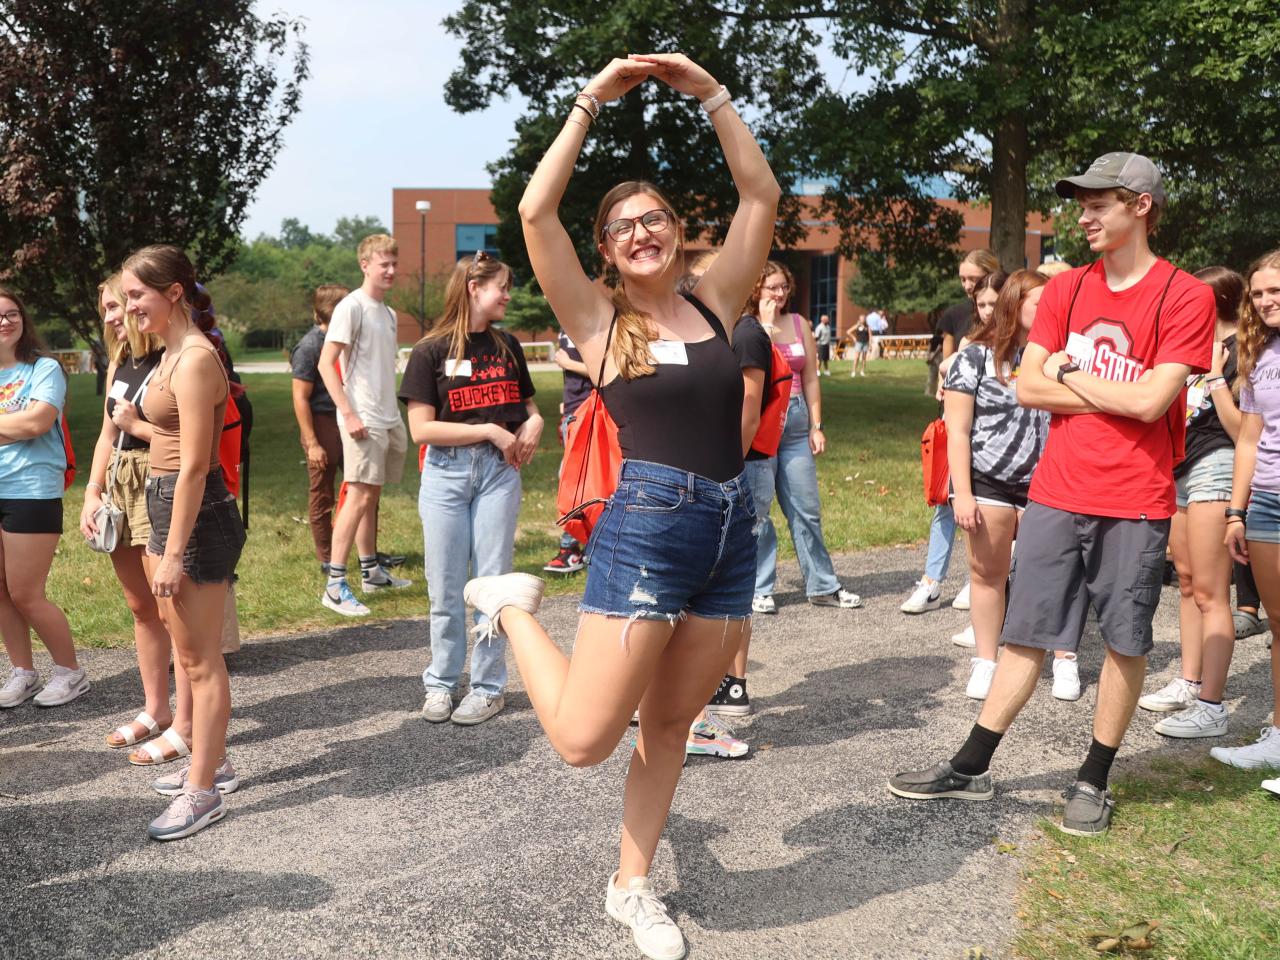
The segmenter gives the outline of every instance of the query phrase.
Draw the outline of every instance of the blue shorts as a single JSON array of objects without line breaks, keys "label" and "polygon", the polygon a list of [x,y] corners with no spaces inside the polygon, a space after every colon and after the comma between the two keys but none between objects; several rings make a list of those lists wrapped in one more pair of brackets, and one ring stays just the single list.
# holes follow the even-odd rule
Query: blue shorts
[{"label": "blue shorts", "polygon": [[1206,453],[1197,460],[1180,477],[1176,478],[1177,504],[1179,508],[1185,508],[1192,503],[1227,501],[1231,500],[1234,460],[1234,447],[1224,447]]},{"label": "blue shorts", "polygon": [[1273,492],[1254,489],[1247,505],[1246,530],[1246,540],[1250,541],[1270,543],[1280,543],[1280,494]]},{"label": "blue shorts", "polygon": [[584,555],[589,571],[580,611],[631,619],[675,620],[685,614],[711,619],[744,619],[750,616],[756,563],[756,545],[752,531],[756,518],[752,497],[743,475],[722,484],[689,472],[646,461],[626,460],[622,466],[618,486],[593,530]]}]

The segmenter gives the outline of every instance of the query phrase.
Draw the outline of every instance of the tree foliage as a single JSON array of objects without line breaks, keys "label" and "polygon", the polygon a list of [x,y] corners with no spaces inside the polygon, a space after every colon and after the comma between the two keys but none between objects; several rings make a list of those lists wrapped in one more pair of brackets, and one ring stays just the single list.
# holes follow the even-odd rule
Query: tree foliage
[{"label": "tree foliage", "polygon": [[177,4],[163,0],[4,0],[0,13],[0,276],[19,287],[40,313],[66,317],[78,334],[91,341],[98,334],[97,285],[135,248],[153,242],[171,242],[189,251],[203,277],[221,272],[236,255],[246,209],[281,148],[283,131],[299,109],[301,87],[308,74],[308,50],[300,40],[301,24],[284,16],[260,17],[250,0],[220,0],[199,4]]}]

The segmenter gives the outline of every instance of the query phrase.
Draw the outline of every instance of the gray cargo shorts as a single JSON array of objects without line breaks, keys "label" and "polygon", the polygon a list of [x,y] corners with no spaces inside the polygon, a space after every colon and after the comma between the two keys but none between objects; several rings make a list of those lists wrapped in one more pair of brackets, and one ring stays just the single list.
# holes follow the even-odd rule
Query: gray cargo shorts
[{"label": "gray cargo shorts", "polygon": [[1152,621],[1159,598],[1171,521],[1111,518],[1074,513],[1031,502],[1021,520],[1017,535],[1017,565],[1001,639],[1002,643],[1049,650],[1077,651],[1085,625],[1089,604],[1096,610],[1104,642],[1118,654],[1143,657],[1152,649]]}]

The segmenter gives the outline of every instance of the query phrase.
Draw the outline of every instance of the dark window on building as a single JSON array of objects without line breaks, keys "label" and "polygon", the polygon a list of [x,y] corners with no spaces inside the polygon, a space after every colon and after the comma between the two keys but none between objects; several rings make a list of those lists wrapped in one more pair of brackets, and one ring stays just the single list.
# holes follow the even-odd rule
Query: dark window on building
[{"label": "dark window on building", "polygon": [[458,224],[455,229],[456,258],[460,259],[472,256],[479,250],[483,250],[496,259],[499,255],[496,243],[496,225]]},{"label": "dark window on building", "polygon": [[813,255],[810,264],[810,280],[809,315],[811,323],[816,325],[820,316],[826,314],[830,319],[834,330],[836,322],[838,297],[838,275],[839,267],[838,254]]}]

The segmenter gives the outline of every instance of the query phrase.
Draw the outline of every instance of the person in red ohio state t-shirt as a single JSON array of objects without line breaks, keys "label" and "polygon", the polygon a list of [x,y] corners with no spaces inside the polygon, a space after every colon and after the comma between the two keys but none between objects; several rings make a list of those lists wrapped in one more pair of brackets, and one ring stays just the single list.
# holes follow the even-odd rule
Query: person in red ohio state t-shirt
[{"label": "person in red ohio state t-shirt", "polygon": [[1052,412],[1048,441],[1031,482],[1028,507],[1018,530],[1017,568],[1002,636],[1004,646],[988,696],[966,742],[950,760],[892,776],[889,791],[913,799],[990,799],[994,794],[989,764],[999,742],[1035,689],[1048,650],[1068,652],[1054,662],[1054,696],[1073,700],[1080,696],[1076,654],[1090,605],[1095,609],[1107,650],[1099,682],[1091,747],[1066,797],[1060,830],[1074,835],[1095,836],[1108,830],[1115,801],[1107,788],[1108,774],[1141,693],[1176,495],[1172,470],[1184,447],[1183,389],[1188,375],[1210,367],[1216,314],[1211,288],[1152,253],[1147,241],[1167,201],[1159,172],[1148,158],[1132,153],[1108,153],[1094,162],[1085,174],[1057,182],[1057,194],[1080,204],[1079,223],[1099,261],[1054,277],[1045,288],[1021,363],[1017,392],[1020,404]]}]

